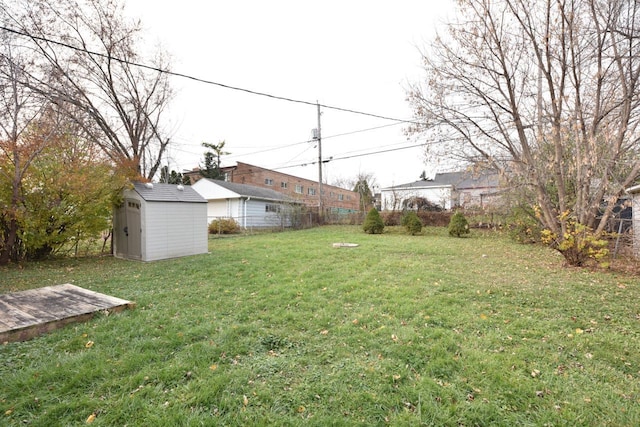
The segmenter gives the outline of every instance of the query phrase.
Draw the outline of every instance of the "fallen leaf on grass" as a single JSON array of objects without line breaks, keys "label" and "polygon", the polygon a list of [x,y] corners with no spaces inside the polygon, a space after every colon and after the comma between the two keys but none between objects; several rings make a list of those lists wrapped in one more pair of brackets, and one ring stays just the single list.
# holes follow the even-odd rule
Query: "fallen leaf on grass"
[{"label": "fallen leaf on grass", "polygon": [[319,333],[322,335],[328,335],[329,331],[327,330],[323,330]]},{"label": "fallen leaf on grass", "polygon": [[216,370],[218,366],[215,364],[212,365],[208,368],[213,371],[215,371]]},{"label": "fallen leaf on grass", "polygon": [[247,396],[245,395],[243,395],[243,406],[247,407],[245,406],[247,406],[249,402]]},{"label": "fallen leaf on grass", "polygon": [[581,334],[585,331],[580,328],[576,328],[575,333],[577,334]]},{"label": "fallen leaf on grass", "polygon": [[94,344],[94,342],[93,341],[89,341],[85,344],[85,348],[91,348]]},{"label": "fallen leaf on grass", "polygon": [[86,419],[86,423],[89,424],[95,421],[96,417],[95,413],[93,413]]}]

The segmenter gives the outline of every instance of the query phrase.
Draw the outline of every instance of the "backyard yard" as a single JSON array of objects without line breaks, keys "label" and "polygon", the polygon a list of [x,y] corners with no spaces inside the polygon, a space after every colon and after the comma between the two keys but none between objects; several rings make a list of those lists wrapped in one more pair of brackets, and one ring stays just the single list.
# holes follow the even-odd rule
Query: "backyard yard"
[{"label": "backyard yard", "polygon": [[[300,231],[210,239],[209,254],[145,263],[104,257],[67,259],[0,268],[0,293],[66,283],[136,302],[136,309],[98,317],[22,343],[0,343],[0,425],[68,426],[92,424],[98,426],[293,425],[370,425],[519,426],[533,425],[640,426],[640,277],[632,275],[563,267],[563,258],[546,248],[515,244],[505,236],[476,230],[467,238],[449,238],[446,228],[425,228],[420,235],[410,236],[398,230],[371,236],[355,226],[332,226]],[[358,243],[357,247],[332,247],[335,242]]]}]

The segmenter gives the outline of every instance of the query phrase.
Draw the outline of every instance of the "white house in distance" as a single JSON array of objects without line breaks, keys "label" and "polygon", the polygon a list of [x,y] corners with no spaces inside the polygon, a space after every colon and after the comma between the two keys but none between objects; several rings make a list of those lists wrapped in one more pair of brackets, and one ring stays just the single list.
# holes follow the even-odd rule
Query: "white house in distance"
[{"label": "white house in distance", "polygon": [[499,182],[498,175],[485,173],[476,175],[466,172],[437,173],[433,179],[421,180],[406,184],[381,189],[381,206],[383,211],[394,211],[402,210],[409,201],[421,198],[446,210],[458,207],[469,207],[473,206],[484,208],[493,203],[499,195]]},{"label": "white house in distance", "polygon": [[198,193],[188,186],[154,183],[143,183],[135,182],[132,188],[124,190],[122,204],[114,209],[113,237],[114,253],[116,257],[146,261],[150,261],[206,253],[208,249],[208,236],[206,210],[208,204]]},{"label": "white house in distance", "polygon": [[292,226],[292,215],[296,207],[302,206],[298,202],[284,194],[270,189],[244,184],[202,178],[193,184],[192,188],[207,201],[207,219],[209,223],[215,219],[232,218],[244,229],[253,228],[286,227]]}]

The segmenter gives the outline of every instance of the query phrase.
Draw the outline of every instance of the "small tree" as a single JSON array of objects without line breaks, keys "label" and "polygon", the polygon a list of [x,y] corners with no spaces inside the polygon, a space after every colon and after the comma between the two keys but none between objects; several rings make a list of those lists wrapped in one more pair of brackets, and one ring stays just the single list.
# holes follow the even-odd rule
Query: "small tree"
[{"label": "small tree", "polygon": [[223,151],[226,141],[222,141],[217,144],[213,144],[205,142],[202,143],[202,146],[210,150],[204,153],[204,165],[200,165],[200,175],[205,178],[214,179],[219,179],[223,176],[220,169],[221,165],[221,156],[230,154],[230,153]]},{"label": "small tree", "polygon": [[368,213],[366,217],[363,225],[363,229],[366,233],[371,234],[382,234],[384,227],[384,223],[378,211],[373,207]]},{"label": "small tree", "polygon": [[423,225],[421,219],[417,215],[415,211],[407,211],[402,218],[401,223],[410,234],[413,235],[420,233],[422,229]]},{"label": "small tree", "polygon": [[467,234],[470,232],[468,222],[464,215],[460,211],[456,211],[452,217],[449,224],[448,228],[450,236],[461,237],[465,234]]}]

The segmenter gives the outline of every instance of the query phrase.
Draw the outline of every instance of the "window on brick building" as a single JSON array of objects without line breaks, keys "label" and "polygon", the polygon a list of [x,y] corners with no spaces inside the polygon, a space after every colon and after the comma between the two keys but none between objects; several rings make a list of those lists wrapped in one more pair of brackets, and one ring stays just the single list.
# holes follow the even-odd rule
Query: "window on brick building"
[{"label": "window on brick building", "polygon": [[286,189],[288,188],[288,183],[286,182],[281,182],[281,188]]},{"label": "window on brick building", "polygon": [[317,189],[309,187],[311,188],[308,188],[308,195],[316,195],[316,190]]},{"label": "window on brick building", "polygon": [[342,194],[338,194],[338,200],[343,201],[344,199],[344,195]]},{"label": "window on brick building", "polygon": [[267,178],[265,178],[265,185],[267,185],[272,186],[273,184],[273,179]]},{"label": "window on brick building", "polygon": [[299,184],[296,184],[295,188],[295,192],[301,194],[303,194],[303,186]]}]

